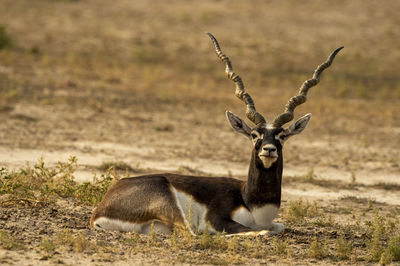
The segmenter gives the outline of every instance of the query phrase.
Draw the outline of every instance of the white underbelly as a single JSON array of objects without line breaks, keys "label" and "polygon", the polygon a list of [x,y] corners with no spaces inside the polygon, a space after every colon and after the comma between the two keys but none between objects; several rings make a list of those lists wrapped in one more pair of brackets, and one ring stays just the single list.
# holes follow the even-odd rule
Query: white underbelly
[{"label": "white underbelly", "polygon": [[144,234],[149,234],[151,230],[153,230],[158,233],[167,234],[171,233],[168,227],[159,221],[158,220],[154,220],[144,223],[138,224],[140,223],[135,223],[123,221],[117,219],[113,219],[105,217],[100,217],[94,221],[93,225],[95,229],[104,230],[114,230],[126,232],[131,232],[131,231]]}]

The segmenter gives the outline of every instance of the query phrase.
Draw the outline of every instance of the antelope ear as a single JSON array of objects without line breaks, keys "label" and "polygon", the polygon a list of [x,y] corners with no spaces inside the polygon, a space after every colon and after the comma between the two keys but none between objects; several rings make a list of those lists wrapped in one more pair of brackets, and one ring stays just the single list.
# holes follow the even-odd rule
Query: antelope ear
[{"label": "antelope ear", "polygon": [[229,111],[227,111],[226,114],[228,120],[231,126],[235,131],[240,133],[244,135],[248,138],[251,139],[250,137],[251,131],[252,129],[240,118]]},{"label": "antelope ear", "polygon": [[311,118],[312,115],[310,113],[300,118],[292,124],[286,129],[283,132],[281,136],[281,138],[285,140],[290,137],[294,135],[296,135],[302,132],[306,127]]}]

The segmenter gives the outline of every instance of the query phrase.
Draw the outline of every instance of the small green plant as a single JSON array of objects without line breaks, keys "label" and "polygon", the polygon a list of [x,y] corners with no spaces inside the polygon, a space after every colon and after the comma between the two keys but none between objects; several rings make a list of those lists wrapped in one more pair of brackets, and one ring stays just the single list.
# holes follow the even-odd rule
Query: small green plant
[{"label": "small green plant", "polygon": [[223,251],[227,250],[228,246],[228,242],[226,238],[226,234],[224,233],[220,234],[216,234],[215,236],[215,240],[214,240],[216,248],[222,251]]},{"label": "small green plant", "polygon": [[66,229],[62,229],[56,237],[56,240],[55,240],[57,244],[62,244],[67,245],[72,244],[73,235],[71,229],[70,229],[64,228]]},{"label": "small green plant", "polygon": [[312,224],[315,224],[316,226],[323,227],[331,227],[335,226],[335,223],[332,217],[333,216],[328,215],[320,214],[316,219],[312,221]]},{"label": "small green plant", "polygon": [[381,255],[380,260],[379,259],[380,264],[388,264],[394,261],[400,261],[400,234],[399,234],[389,239],[388,245],[384,251]]},{"label": "small green plant", "polygon": [[98,168],[100,170],[106,171],[110,171],[110,169],[113,169],[121,171],[127,171],[125,170],[133,171],[134,169],[128,164],[126,162],[120,161],[110,162],[112,161],[105,161],[107,162],[103,162]]},{"label": "small green plant", "polygon": [[329,252],[328,247],[326,243],[321,243],[320,240],[319,242],[315,236],[314,238],[310,245],[307,253],[309,258],[322,259],[323,259],[329,256]]},{"label": "small green plant", "polygon": [[233,236],[233,237],[229,239],[227,246],[228,251],[232,252],[230,253],[235,253],[239,252],[241,246],[240,243],[238,236],[234,235],[236,236]]},{"label": "small green plant", "polygon": [[228,170],[227,175],[229,177],[233,177],[233,174],[231,170]]},{"label": "small green plant", "polygon": [[209,224],[207,224],[206,227],[203,232],[200,239],[200,246],[204,249],[210,248],[214,246],[214,241],[213,236],[210,235],[209,228]]},{"label": "small green plant", "polygon": [[8,235],[8,233],[4,231],[0,230],[0,246],[5,249],[8,250],[15,250],[22,249],[24,248],[23,244],[15,240],[15,239]]},{"label": "small green plant", "polygon": [[366,224],[369,228],[369,235],[371,235],[371,239],[367,244],[368,252],[372,261],[379,261],[381,258],[383,251],[384,253],[383,239],[385,236],[386,231],[385,224],[385,218],[377,213],[376,212],[373,222],[368,221]]},{"label": "small green plant", "polygon": [[335,251],[336,257],[343,260],[348,259],[350,258],[352,251],[352,243],[348,241],[347,241],[342,237],[341,237],[335,241]]},{"label": "small green plant", "polygon": [[85,182],[80,184],[75,181],[74,172],[78,166],[76,157],[71,157],[67,163],[59,162],[55,168],[47,167],[42,159],[33,166],[28,165],[24,168],[17,171],[10,171],[4,168],[0,168],[0,195],[5,194],[9,195],[6,200],[1,202],[1,206],[16,204],[25,204],[36,205],[52,203],[57,197],[65,197],[75,198],[78,202],[89,205],[95,205],[99,203],[114,179],[109,172],[99,178],[95,176],[93,182]]},{"label": "small green plant", "polygon": [[108,172],[100,177],[101,178],[94,177],[93,182],[85,182],[77,186],[75,190],[74,196],[79,202],[88,204],[94,206],[98,204],[102,199],[104,195],[108,189],[111,185],[114,179],[109,171]]},{"label": "small green plant", "polygon": [[5,27],[6,26],[0,25],[0,50],[10,47],[12,44],[12,40]]},{"label": "small green plant", "polygon": [[314,169],[315,168],[310,168],[309,170],[302,178],[304,182],[308,182],[312,183],[315,180],[316,176]]},{"label": "small green plant", "polygon": [[76,235],[69,229],[64,229],[57,235],[56,239],[56,243],[60,245],[72,247],[74,251],[78,252],[82,252],[89,248],[90,246],[90,241],[86,239],[85,235],[82,233],[80,233]]},{"label": "small green plant", "polygon": [[157,239],[156,238],[156,234],[154,224],[154,222],[152,222],[150,226],[149,237],[148,236],[147,246],[149,246],[149,247],[155,244]]},{"label": "small green plant", "polygon": [[317,203],[315,201],[312,205],[308,202],[304,202],[300,199],[298,200],[289,202],[287,207],[286,208],[285,213],[285,217],[288,222],[293,223],[300,223],[304,221],[304,218],[309,217],[313,217],[319,214],[318,209]]},{"label": "small green plant", "polygon": [[381,255],[379,262],[380,265],[386,265],[391,263],[392,261],[391,257],[387,254],[385,253],[387,252],[383,252]]},{"label": "small green plant", "polygon": [[137,246],[139,244],[143,243],[143,241],[140,236],[139,233],[135,232],[132,232],[130,235],[130,237],[125,238],[124,242],[128,245],[131,246]]},{"label": "small green plant", "polygon": [[192,205],[193,201],[193,197],[191,196],[189,200],[188,206],[186,206],[188,209],[186,216],[187,214],[186,228],[184,228],[182,232],[185,240],[188,244],[191,244],[193,242],[194,238],[193,234],[192,233],[193,227],[192,229],[193,214]]},{"label": "small green plant", "polygon": [[52,240],[51,240],[47,237],[46,237],[42,239],[39,247],[40,249],[44,253],[44,257],[47,258],[49,258],[53,256],[56,250],[56,246],[53,242]]},{"label": "small green plant", "polygon": [[31,204],[38,203],[46,203],[51,201],[54,195],[65,197],[72,196],[74,183],[72,175],[77,165],[75,157],[71,157],[68,163],[59,163],[56,168],[51,168],[45,167],[44,161],[40,158],[39,162],[32,167],[28,165],[18,171],[9,171],[3,168],[0,172],[0,194],[11,194],[11,200],[15,203],[27,203]]},{"label": "small green plant", "polygon": [[[249,252],[249,255],[255,258],[259,258],[263,257],[266,253],[266,250],[262,247],[262,243],[260,239],[260,237],[256,237],[254,241],[252,241],[252,251]],[[288,247],[287,252],[287,256],[290,257],[291,257],[290,247],[289,249]]]},{"label": "small green plant", "polygon": [[178,242],[179,242],[177,229],[174,229],[169,239],[170,245],[171,246],[172,246],[174,250],[177,250],[178,248]]},{"label": "small green plant", "polygon": [[30,49],[30,53],[34,55],[39,55],[41,52],[40,48],[37,46],[32,46]]},{"label": "small green plant", "polygon": [[290,249],[289,247],[288,240],[282,241],[275,237],[273,240],[273,245],[275,252],[279,255],[283,255],[287,257],[290,257],[291,255]]},{"label": "small green plant", "polygon": [[88,247],[89,249],[90,243],[86,238],[83,233],[79,233],[77,236],[73,237],[73,246],[75,251],[80,252],[84,252]]},{"label": "small green plant", "polygon": [[354,171],[351,171],[351,186],[355,186],[356,184],[356,175]]}]

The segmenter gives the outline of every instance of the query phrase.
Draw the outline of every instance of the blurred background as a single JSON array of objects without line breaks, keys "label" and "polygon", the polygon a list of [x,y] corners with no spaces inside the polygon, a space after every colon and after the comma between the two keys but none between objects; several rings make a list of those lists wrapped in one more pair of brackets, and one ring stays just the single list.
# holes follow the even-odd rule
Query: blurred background
[{"label": "blurred background", "polygon": [[[321,265],[388,263],[400,260],[399,239],[400,194],[400,0],[394,0],[301,0],[274,1],[262,0],[242,1],[236,0],[0,0],[0,179],[5,187],[0,198],[0,263],[32,264],[33,260],[57,264],[130,263],[154,264],[159,261],[165,264],[308,264],[321,262]],[[307,113],[314,115],[302,134],[292,138],[285,144],[281,209],[276,220],[285,223],[287,230],[276,238],[264,237],[211,241],[209,233],[200,238],[180,237],[175,234],[170,238],[143,238],[118,232],[102,234],[86,228],[93,208],[68,199],[51,196],[58,190],[87,199],[98,199],[107,186],[100,182],[97,190],[85,183],[80,183],[85,190],[71,189],[74,184],[70,179],[75,166],[73,156],[77,156],[79,167],[73,174],[76,181],[93,181],[114,167],[113,176],[130,176],[168,171],[182,174],[246,178],[252,143],[232,130],[226,120],[225,111],[229,110],[245,119],[245,105],[234,96],[235,85],[224,74],[225,66],[217,57],[212,43],[205,32],[213,33],[232,62],[236,73],[240,74],[259,111],[269,121],[283,111],[286,103],[334,49],[344,46],[331,66],[322,74],[320,83],[309,90],[307,102],[295,109],[295,119]],[[8,199],[9,188],[25,197],[18,203]],[[6,252],[20,245],[14,238],[26,244],[17,251]],[[47,199],[50,204],[35,200],[31,202],[30,197]],[[56,176],[54,185],[48,180]],[[51,185],[40,183],[43,178]]]},{"label": "blurred background", "polygon": [[320,84],[310,90],[307,103],[296,109],[296,118],[310,112],[313,117],[308,129],[284,148],[287,173],[303,173],[314,169],[331,177],[348,179],[355,176],[360,180],[368,177],[399,182],[400,104],[400,34],[399,1],[293,1],[210,1],[89,0],[0,0],[0,139],[2,164],[16,165],[48,155],[49,160],[58,160],[73,153],[89,169],[105,160],[123,160],[132,165],[158,169],[193,169],[213,174],[231,173],[245,176],[251,147],[247,140],[233,133],[226,122],[224,111],[230,110],[244,118],[245,106],[234,95],[234,84],[225,77],[223,64],[217,59],[211,42],[205,32],[209,31],[217,37],[223,50],[231,59],[235,70],[243,79],[247,90],[255,100],[257,109],[270,121],[283,110],[285,103],[335,48],[345,46],[331,67],[324,72]]}]

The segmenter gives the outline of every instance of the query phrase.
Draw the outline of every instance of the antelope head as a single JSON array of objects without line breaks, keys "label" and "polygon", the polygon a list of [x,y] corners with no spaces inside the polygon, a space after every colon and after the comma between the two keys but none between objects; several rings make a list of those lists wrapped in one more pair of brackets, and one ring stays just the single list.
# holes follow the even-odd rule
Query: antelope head
[{"label": "antelope head", "polygon": [[285,141],[289,138],[302,132],[306,127],[311,118],[311,114],[307,114],[297,120],[288,127],[283,126],[294,119],[294,112],[295,108],[306,101],[308,90],[319,83],[321,73],[330,66],[337,54],[343,47],[341,47],[332,52],[326,61],[317,67],[311,79],[306,80],[300,88],[298,94],[290,99],[286,105],[284,112],[275,117],[272,123],[268,123],[262,115],[256,111],[255,104],[250,95],[245,91],[243,82],[240,76],[233,71],[232,65],[229,59],[222,51],[217,40],[211,33],[207,33],[213,42],[215,47],[217,56],[226,64],[225,72],[229,79],[233,81],[236,85],[235,95],[246,104],[246,117],[256,125],[252,128],[244,122],[243,119],[228,111],[226,113],[229,123],[234,130],[244,135],[251,140],[253,147],[253,155],[257,166],[262,166],[266,169],[270,168],[275,162],[281,162],[282,154],[282,148]]}]

